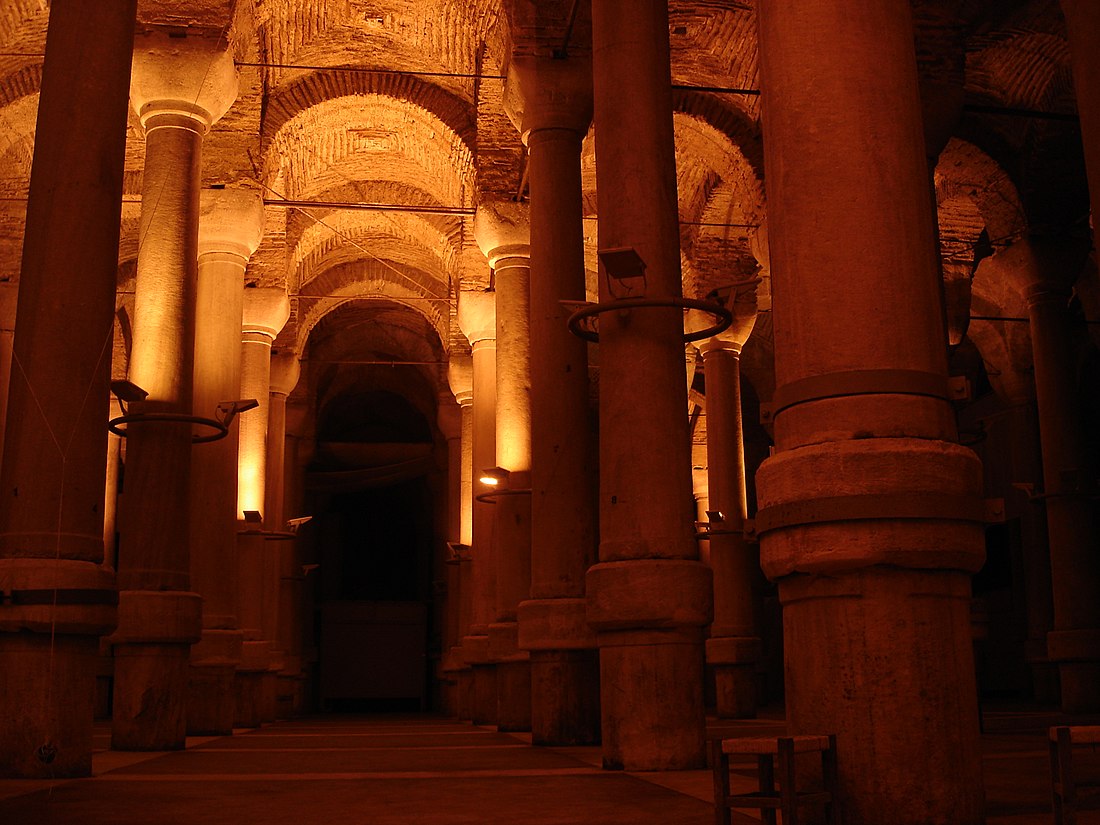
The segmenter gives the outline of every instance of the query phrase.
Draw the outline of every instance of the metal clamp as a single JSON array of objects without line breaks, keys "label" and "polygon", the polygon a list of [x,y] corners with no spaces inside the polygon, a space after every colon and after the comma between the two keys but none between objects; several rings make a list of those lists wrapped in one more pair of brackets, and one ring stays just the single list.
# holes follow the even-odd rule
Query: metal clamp
[{"label": "metal clamp", "polygon": [[770,403],[761,405],[761,421],[768,424],[781,412],[791,407],[813,401],[850,396],[892,394],[925,396],[950,401],[967,400],[969,389],[965,377],[949,378],[939,374],[915,370],[857,370],[829,373],[797,380],[777,388]]},{"label": "metal clamp", "polygon": [[[707,312],[715,316],[716,320],[711,326],[692,332],[685,332],[682,339],[687,343],[712,337],[728,328],[732,324],[733,316],[731,311],[717,302],[700,299],[668,296],[659,298],[639,297],[626,297],[602,303],[591,303],[569,302],[570,307],[580,305],[567,319],[568,328],[575,335],[587,341],[598,343],[600,339],[594,321],[601,314],[614,311],[659,307],[664,308],[697,309]],[[590,324],[583,324],[588,319],[593,319]]]},{"label": "metal clamp", "polygon": [[1004,504],[1002,499],[987,500],[976,497],[934,493],[889,493],[831,497],[792,502],[762,508],[756,513],[754,524],[757,535],[789,527],[854,520],[949,520],[979,523],[995,523],[1004,521]]},{"label": "metal clamp", "polygon": [[192,434],[192,443],[197,444],[214,442],[228,436],[228,426],[219,420],[200,416],[169,412],[137,412],[123,415],[110,420],[107,428],[114,434],[124,438],[128,436],[127,429],[119,425],[139,422],[150,423],[188,423],[210,428],[214,432],[204,435]]},{"label": "metal clamp", "polygon": [[518,495],[530,495],[532,492],[531,488],[519,488],[515,489],[508,489],[496,490],[480,494],[474,497],[477,501],[488,504],[496,504],[495,499],[503,496]]}]

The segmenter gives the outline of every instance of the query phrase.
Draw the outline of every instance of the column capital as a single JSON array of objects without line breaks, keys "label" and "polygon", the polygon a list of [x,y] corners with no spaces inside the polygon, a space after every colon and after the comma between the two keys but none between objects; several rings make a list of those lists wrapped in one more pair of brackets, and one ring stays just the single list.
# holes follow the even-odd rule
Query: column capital
[{"label": "column capital", "polygon": [[232,58],[224,42],[201,36],[173,37],[163,30],[152,29],[138,34],[135,39],[130,95],[131,103],[144,128],[151,129],[150,119],[160,115],[171,115],[193,123],[196,130],[204,132],[226,113],[238,94],[238,75]]},{"label": "column capital", "polygon": [[547,129],[560,129],[573,131],[583,138],[592,120],[593,100],[591,60],[587,57],[570,54],[567,59],[556,59],[546,56],[514,55],[506,68],[505,97],[504,101],[506,112],[520,133],[525,145],[532,132]]},{"label": "column capital", "polygon": [[453,398],[450,393],[443,391],[439,393],[437,411],[437,423],[441,432],[447,440],[461,438],[462,405],[456,394]]},{"label": "column capital", "polygon": [[289,318],[290,306],[286,291],[281,288],[253,288],[244,290],[244,301],[242,323],[242,329],[245,334],[254,333],[267,336],[274,340]]},{"label": "column capital", "polygon": [[483,202],[478,206],[474,221],[474,233],[479,247],[489,260],[490,265],[496,269],[498,263],[508,258],[530,258],[530,234],[529,211],[527,205],[509,200],[493,200]]},{"label": "column capital", "polygon": [[294,390],[300,378],[301,372],[301,363],[294,350],[283,349],[271,355],[270,393],[287,396]]},{"label": "column capital", "polygon": [[203,189],[200,194],[198,249],[199,256],[210,253],[226,253],[238,255],[246,260],[256,251],[262,239],[264,215],[262,197],[254,191],[238,189]]},{"label": "column capital", "polygon": [[496,316],[495,293],[472,290],[462,290],[459,294],[457,317],[459,327],[471,346],[480,341],[496,339]]},{"label": "column capital", "polygon": [[460,406],[466,406],[473,403],[473,358],[467,355],[457,356],[451,355],[448,366],[448,382],[455,399]]}]

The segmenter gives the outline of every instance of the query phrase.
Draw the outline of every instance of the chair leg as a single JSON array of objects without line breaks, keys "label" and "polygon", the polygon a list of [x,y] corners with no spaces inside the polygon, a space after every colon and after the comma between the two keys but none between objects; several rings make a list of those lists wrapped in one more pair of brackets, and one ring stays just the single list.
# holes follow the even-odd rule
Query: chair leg
[{"label": "chair leg", "polygon": [[1061,789],[1062,825],[1077,825],[1077,796],[1072,767],[1072,746],[1070,728],[1061,726],[1057,731],[1058,773],[1058,779]]},{"label": "chair leg", "polygon": [[[757,756],[759,789],[762,794],[775,794],[775,784],[773,763],[771,754],[766,754]],[[761,813],[762,821],[768,825],[777,825],[775,809],[762,808]]]},{"label": "chair leg", "polygon": [[797,791],[793,739],[785,737],[778,740],[778,764],[780,776],[780,791],[781,809],[783,816],[783,825],[797,825]]},{"label": "chair leg", "polygon": [[828,749],[822,752],[822,772],[824,789],[831,796],[825,807],[825,817],[828,825],[840,825],[838,793],[839,785],[837,767],[836,736],[830,734]]},{"label": "chair leg", "polygon": [[729,756],[723,752],[721,739],[711,741],[715,820],[715,825],[731,825],[732,812],[729,806],[730,783],[729,770]]},{"label": "chair leg", "polygon": [[1048,742],[1052,805],[1054,825],[1064,825],[1062,799],[1060,781],[1060,771],[1059,748],[1057,741],[1052,740]]}]

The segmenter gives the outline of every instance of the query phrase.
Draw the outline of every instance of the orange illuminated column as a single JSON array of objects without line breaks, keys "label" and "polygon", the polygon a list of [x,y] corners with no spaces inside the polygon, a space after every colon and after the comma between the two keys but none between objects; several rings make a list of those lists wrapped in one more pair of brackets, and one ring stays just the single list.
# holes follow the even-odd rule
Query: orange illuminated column
[{"label": "orange illuminated column", "polygon": [[[606,312],[599,316],[600,356],[600,562],[587,573],[587,619],[597,632],[600,653],[603,760],[606,767],[634,770],[699,768],[704,765],[703,632],[711,617],[711,572],[699,559],[694,537],[682,313],[678,306]],[[675,300],[682,296],[670,77],[667,4],[659,0],[609,0],[593,4],[593,67],[600,250],[634,249],[620,257],[644,263],[644,275],[639,265],[600,267],[599,300],[607,303],[625,294]]]},{"label": "orange illuminated column", "polygon": [[475,235],[494,272],[496,296],[496,465],[504,474],[494,502],[495,531],[494,535],[496,576],[494,617],[489,626],[489,654],[496,666],[498,702],[497,727],[504,731],[530,730],[531,692],[529,653],[518,646],[517,605],[529,597],[531,540],[530,502],[531,432],[529,300],[530,264],[529,230],[526,206],[509,200],[480,206],[475,219]]},{"label": "orange illuminated column", "polygon": [[452,651],[459,639],[457,631],[460,602],[460,563],[457,549],[461,543],[462,451],[461,434],[462,409],[448,391],[439,393],[437,412],[437,424],[447,443],[447,480],[446,484],[447,516],[446,536],[449,548],[442,553],[442,558],[433,561],[433,574],[443,581],[444,594],[437,608],[436,619],[441,638],[441,654],[437,662],[437,677],[439,681],[442,709],[446,714],[456,715],[458,669]]},{"label": "orange illuminated column", "polygon": [[[191,471],[191,559],[192,587],[203,597],[203,626],[201,642],[192,647],[186,729],[190,735],[231,735],[235,708],[234,674],[241,657],[242,634],[237,623],[236,564],[237,426],[233,423],[226,438],[194,450]],[[240,384],[240,332],[243,307],[244,277],[248,259],[261,242],[264,206],[258,194],[243,190],[204,190],[200,199],[198,276],[196,307],[196,344],[194,353],[193,408],[196,415],[209,417],[219,405],[238,400]]]},{"label": "orange illuminated column", "polygon": [[275,717],[276,674],[282,667],[281,655],[276,656],[274,645],[276,632],[278,567],[272,557],[274,544],[266,541],[263,529],[267,466],[267,442],[272,343],[289,317],[289,303],[285,290],[278,288],[245,289],[242,326],[240,399],[256,399],[260,406],[241,415],[239,426],[237,507],[238,527],[238,570],[239,622],[244,634],[241,663],[237,672],[237,724],[251,726]]},{"label": "orange illuminated column", "polygon": [[481,481],[484,471],[496,467],[496,340],[495,295],[490,292],[464,290],[460,294],[458,308],[458,324],[472,348],[472,382],[473,404],[471,441],[473,477],[472,540],[470,554],[470,600],[469,621],[462,642],[463,659],[471,667],[470,718],[475,724],[495,724],[497,715],[496,681],[495,668],[490,659],[488,631],[495,615],[496,571],[494,557],[495,504],[477,500],[477,496],[493,488]]},{"label": "orange illuminated column", "polygon": [[0,287],[0,455],[2,450],[12,358],[12,345],[15,327],[18,284],[10,282],[1,282]]},{"label": "orange illuminated column", "polygon": [[1066,29],[1073,62],[1073,75],[1077,107],[1080,117],[1082,140],[1089,182],[1094,227],[1100,201],[1100,15],[1094,0],[1060,0],[1066,20]]},{"label": "orange illuminated column", "polygon": [[300,363],[294,350],[279,350],[271,358],[265,505],[264,514],[268,530],[276,534],[267,552],[278,564],[276,635],[276,649],[282,651],[283,666],[277,677],[276,710],[279,717],[286,718],[294,712],[296,694],[302,683],[301,605],[302,595],[302,567],[300,547],[295,530],[290,530],[284,506],[286,482],[286,416],[287,398],[297,384],[301,373]]},{"label": "orange illuminated column", "polygon": [[[53,0],[47,36],[18,293],[18,325],[13,340],[14,366],[8,400],[0,501],[0,590],[8,595],[0,609],[0,777],[55,778],[91,775],[92,729],[97,639],[115,626],[115,585],[110,569],[103,566],[102,514],[110,351],[113,327],[124,155],[135,2],[85,4],[76,0]],[[22,590],[22,604],[10,597]]]},{"label": "orange illuminated column", "polygon": [[847,825],[926,825],[931,822],[973,825],[984,821],[976,694],[970,631],[970,575],[984,563],[982,471],[974,452],[959,446],[947,382],[946,343],[918,87],[911,6],[907,0],[779,0],[758,5],[762,100],[777,386],[773,400],[775,452],[756,473],[759,507],[756,517],[764,572],[777,583],[783,608],[788,726],[793,733],[837,734],[842,809]]},{"label": "orange illuminated column", "polygon": [[514,58],[509,73],[510,100],[520,101],[521,111],[512,113],[529,150],[531,242],[530,327],[531,341],[531,598],[521,603],[518,612],[520,647],[531,651],[532,735],[534,744],[555,745],[588,744],[599,742],[599,663],[595,637],[585,618],[585,575],[598,556],[595,440],[590,419],[587,343],[569,332],[562,300],[584,301],[585,288],[580,157],[581,143],[592,117],[590,60],[572,54],[568,59]]},{"label": "orange illuminated column", "polygon": [[1035,237],[1001,250],[985,264],[1004,282],[1024,285],[1029,311],[1044,485],[1042,501],[1045,506],[1053,595],[1054,627],[1047,635],[1047,659],[1059,666],[1062,709],[1068,713],[1100,711],[1100,570],[1095,551],[1100,539],[1100,515],[1089,482],[1087,425],[1081,412],[1080,393],[1074,370],[1081,330],[1070,307],[1073,283],[1082,270],[1089,245],[1082,239]]},{"label": "orange illuminated column", "polygon": [[471,356],[451,355],[448,367],[449,385],[461,412],[461,452],[459,460],[457,557],[452,567],[457,583],[450,606],[452,620],[455,629],[446,663],[453,670],[455,682],[455,712],[459,719],[471,719],[474,700],[472,671],[465,659],[462,646],[464,637],[468,635],[473,609],[473,588],[471,546],[473,542],[474,480],[473,435],[474,428],[473,401],[473,365]]},{"label": "orange illuminated column", "polygon": [[114,638],[115,658],[112,746],[123,751],[183,748],[185,732],[185,702],[190,644],[200,639],[201,596],[190,591],[189,496],[192,435],[210,435],[210,425],[192,425],[192,367],[194,354],[201,152],[203,136],[232,103],[237,93],[237,74],[231,56],[214,41],[200,37],[175,38],[158,32],[138,36],[134,49],[131,102],[145,131],[146,144],[129,381],[147,396],[128,405],[129,414],[158,416],[127,423],[127,458],[118,577],[120,591],[119,626]]},{"label": "orange illuminated column", "polygon": [[752,718],[757,710],[756,666],[761,654],[761,643],[756,625],[753,598],[753,581],[758,575],[758,563],[744,536],[747,502],[739,366],[740,352],[754,325],[756,310],[754,301],[744,313],[739,313],[732,328],[700,345],[706,381],[706,437],[708,510],[719,515],[709,517],[710,526],[709,547],[714,589],[714,619],[706,646],[706,659],[715,671],[717,716],[725,718]]}]

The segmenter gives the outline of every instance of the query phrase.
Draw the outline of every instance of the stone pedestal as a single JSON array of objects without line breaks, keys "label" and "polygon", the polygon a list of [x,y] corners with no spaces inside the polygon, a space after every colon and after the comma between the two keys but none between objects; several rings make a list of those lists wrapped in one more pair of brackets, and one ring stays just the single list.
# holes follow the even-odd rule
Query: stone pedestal
[{"label": "stone pedestal", "polygon": [[[7,594],[18,589],[49,592],[51,605],[2,603],[0,611],[0,705],[0,777],[42,778],[87,776],[91,772],[94,670],[98,639],[116,625],[115,583],[110,571],[103,568],[102,511],[109,371],[107,357],[112,337],[130,68],[136,2],[94,4],[57,0],[52,4],[43,68],[18,297],[19,326],[11,342],[15,367],[8,389],[0,505],[0,589]],[[97,595],[98,604],[63,603],[61,595],[81,590]],[[64,434],[66,450],[60,455],[55,433]]]},{"label": "stone pedestal", "polygon": [[756,473],[763,572],[778,583],[784,615],[788,726],[792,733],[837,734],[841,806],[847,825],[926,825],[931,822],[976,825],[984,820],[976,693],[971,646],[969,577],[985,560],[981,467],[972,451],[959,446],[947,383],[946,338],[927,173],[910,4],[902,0],[814,0],[808,3],[764,3],[758,9],[762,99],[777,385],[772,404],[776,451]]},{"label": "stone pedestal", "polygon": [[[215,42],[199,37],[172,38],[160,33],[143,34],[135,44],[131,101],[145,131],[146,145],[141,214],[129,380],[147,394],[144,400],[129,403],[127,413],[149,416],[126,424],[127,454],[119,571],[120,621],[116,636],[112,747],[127,750],[165,750],[184,746],[188,647],[200,637],[199,595],[190,592],[189,500],[193,424],[180,418],[191,415],[198,247],[199,179],[203,136],[230,106],[237,94],[237,77],[232,57]],[[194,625],[176,621],[162,623],[161,609],[169,602],[195,606],[184,613]],[[199,436],[212,432],[200,425]]]},{"label": "stone pedestal", "polygon": [[[674,306],[607,312],[599,316],[600,364],[600,562],[587,572],[588,623],[599,634],[603,760],[606,767],[634,770],[687,769],[704,766],[703,659],[702,629],[710,621],[711,573],[698,559],[692,506],[682,310]],[[593,68],[600,250],[632,249],[641,263],[625,267],[600,263],[599,301],[608,302],[628,295],[675,299],[682,295],[670,77],[667,3],[611,0],[593,5]]]}]

